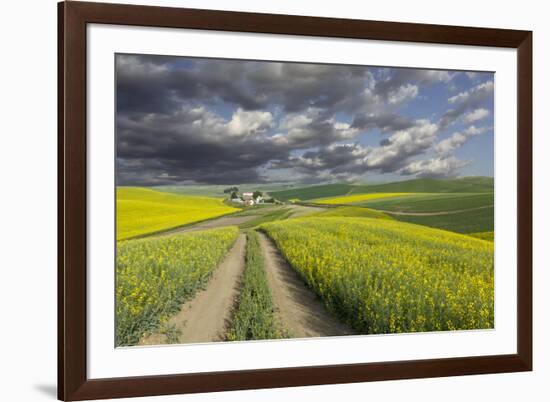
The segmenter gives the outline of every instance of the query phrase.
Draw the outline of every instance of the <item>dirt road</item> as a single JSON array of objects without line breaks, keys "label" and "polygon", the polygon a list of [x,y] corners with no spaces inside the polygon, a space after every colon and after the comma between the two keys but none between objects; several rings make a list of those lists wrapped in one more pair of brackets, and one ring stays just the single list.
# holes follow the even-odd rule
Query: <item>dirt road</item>
[{"label": "dirt road", "polygon": [[[223,261],[214,273],[205,290],[198,292],[194,299],[182,305],[181,310],[169,319],[168,326],[172,326],[181,333],[176,343],[195,343],[219,341],[224,340],[227,324],[230,319],[235,302],[239,292],[241,275],[245,265],[245,254],[246,236],[241,233],[236,242]],[[150,345],[168,343],[167,335],[156,333],[140,341],[140,345]]]},{"label": "dirt road", "polygon": [[321,301],[312,291],[308,289],[292,268],[286,263],[273,243],[264,233],[258,233],[261,247],[265,261],[265,267],[269,285],[271,289],[276,310],[276,317],[290,333],[292,338],[348,335],[354,333],[351,329],[340,322],[328,312]]},{"label": "dirt road", "polygon": [[246,216],[224,216],[195,224],[178,228],[155,234],[155,236],[162,236],[171,235],[177,233],[191,232],[196,231],[216,228],[220,227],[233,226],[237,226],[257,218],[257,216],[253,215]]}]

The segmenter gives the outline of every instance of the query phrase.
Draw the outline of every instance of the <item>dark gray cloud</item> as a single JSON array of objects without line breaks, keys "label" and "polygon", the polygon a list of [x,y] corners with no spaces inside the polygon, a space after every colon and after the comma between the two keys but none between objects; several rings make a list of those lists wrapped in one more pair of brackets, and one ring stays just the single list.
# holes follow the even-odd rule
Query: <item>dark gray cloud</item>
[{"label": "dark gray cloud", "polygon": [[[270,112],[237,110],[229,121],[201,107],[180,110],[171,114],[120,114],[117,119],[117,148],[119,185],[125,185],[158,182],[162,184],[192,180],[208,183],[234,183],[259,182],[265,180],[256,169],[270,161],[283,161],[288,159],[292,150],[329,145],[336,141],[352,139],[358,131],[345,124],[327,118],[321,112],[311,109],[300,115],[289,115],[280,125],[287,130],[284,134],[266,135],[266,130],[271,129],[273,116]],[[143,177],[138,174],[141,169]]]},{"label": "dark gray cloud", "polygon": [[162,56],[142,56],[118,55],[117,61],[118,110],[140,111],[152,113],[163,112],[176,108],[182,102],[214,103],[225,102],[247,110],[258,110],[276,104],[288,112],[296,112],[312,107],[351,111],[370,103],[369,94],[364,92],[365,85],[373,85],[373,76],[366,67],[287,63],[263,63],[235,60],[224,60],[218,63],[202,59],[193,60],[192,67],[178,65],[174,58]]},{"label": "dark gray cloud", "polygon": [[393,69],[393,74],[389,75],[377,82],[376,87],[377,92],[384,93],[394,90],[407,83],[430,84],[438,82],[449,82],[453,77],[455,73],[443,70],[431,70],[407,68],[402,68],[398,69]]},{"label": "dark gray cloud", "polygon": [[247,71],[246,62],[228,60],[223,63],[213,63],[203,60],[198,60],[193,64],[193,68],[179,68],[174,66],[174,58],[151,56],[146,57],[119,55],[117,59],[117,107],[119,112],[129,111],[131,112],[166,113],[178,108],[182,102],[215,103],[226,102],[238,105],[245,109],[260,109],[266,105],[267,99],[259,94],[247,90],[243,84],[243,72]]},{"label": "dark gray cloud", "polygon": [[[458,138],[444,142],[437,139],[438,134],[455,121],[476,122],[489,114],[481,105],[492,92],[492,82],[482,83],[447,100],[452,107],[436,124],[429,120],[403,116],[400,109],[419,96],[423,87],[451,81],[455,74],[443,71],[404,69],[382,69],[353,66],[199,59],[148,55],[118,55],[116,59],[117,105],[116,123],[117,141],[117,181],[119,185],[153,185],[191,182],[224,184],[281,180],[308,182],[352,180],[368,171],[423,175],[431,169],[452,174],[459,168],[441,168],[442,161],[456,167],[460,164],[449,159],[451,152],[465,142]],[[360,145],[359,138],[378,130],[385,136],[377,145]],[[418,157],[430,152],[439,153],[438,160],[415,165]]]},{"label": "dark gray cloud", "polygon": [[371,102],[370,95],[364,92],[365,87],[373,86],[374,79],[367,67],[287,63],[269,63],[253,69],[248,73],[247,78],[251,86],[261,98],[277,103],[288,112],[298,112],[310,108],[328,108],[332,111],[354,111]]},{"label": "dark gray cloud", "polygon": [[352,127],[364,130],[369,130],[379,128],[384,133],[385,133],[408,129],[415,125],[415,121],[409,118],[400,115],[394,112],[382,112],[378,113],[360,113],[355,116],[352,125]]},{"label": "dark gray cloud", "polygon": [[270,160],[286,157],[288,150],[281,147],[274,147],[272,141],[262,133],[271,125],[271,117],[269,113],[257,111],[249,112],[239,110],[229,122],[203,108],[183,109],[169,115],[141,114],[128,117],[123,114],[117,118],[117,151],[119,174],[119,184],[139,184],[143,179],[137,173],[142,170],[144,176],[159,178],[163,184],[191,180],[210,183],[261,181],[255,169]]}]

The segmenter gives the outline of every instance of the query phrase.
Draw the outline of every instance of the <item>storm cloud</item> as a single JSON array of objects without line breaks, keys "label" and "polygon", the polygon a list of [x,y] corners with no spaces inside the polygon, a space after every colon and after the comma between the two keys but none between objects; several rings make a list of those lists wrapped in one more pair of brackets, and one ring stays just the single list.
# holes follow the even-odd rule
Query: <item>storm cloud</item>
[{"label": "storm cloud", "polygon": [[493,95],[492,78],[481,84],[473,84],[444,99],[451,108],[435,117],[430,106],[423,106],[423,93],[431,88],[444,91],[457,74],[438,70],[376,68],[356,66],[246,61],[163,56],[118,54],[116,58],[116,124],[117,184],[122,185],[153,185],[187,183],[235,184],[248,182],[289,181],[312,182],[355,180],[368,172],[408,175],[454,175],[467,164],[450,159],[452,153],[474,136],[461,132],[449,136],[444,131],[453,124],[476,123],[491,114],[484,102]]}]

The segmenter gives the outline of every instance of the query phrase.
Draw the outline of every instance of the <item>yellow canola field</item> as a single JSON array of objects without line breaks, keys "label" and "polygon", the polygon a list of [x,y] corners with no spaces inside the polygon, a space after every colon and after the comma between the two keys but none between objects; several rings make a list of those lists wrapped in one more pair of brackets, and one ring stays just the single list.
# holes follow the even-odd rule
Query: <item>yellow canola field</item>
[{"label": "yellow canola field", "polygon": [[133,187],[119,187],[117,191],[117,217],[116,221],[117,227],[117,240],[123,240],[150,233],[157,232],[239,211],[239,209],[230,207],[224,204],[222,199],[166,193],[145,188]]},{"label": "yellow canola field", "polygon": [[485,232],[469,233],[468,236],[469,236],[484,240],[494,242],[494,231],[489,231]]},{"label": "yellow canola field", "polygon": [[450,232],[391,220],[363,218],[302,218],[264,224],[261,228],[271,237],[290,264],[323,300],[329,308],[360,333],[374,334],[494,328],[493,243]]},{"label": "yellow canola field", "polygon": [[368,194],[359,194],[346,196],[318,199],[313,202],[323,204],[348,204],[379,199],[393,198],[397,197],[413,195],[416,193],[370,193]]},{"label": "yellow canola field", "polygon": [[123,241],[118,243],[116,261],[116,346],[135,345],[144,333],[158,328],[172,313],[176,312],[184,301],[191,299],[198,290],[205,286],[213,272],[236,240],[239,232],[236,226],[167,236]]}]

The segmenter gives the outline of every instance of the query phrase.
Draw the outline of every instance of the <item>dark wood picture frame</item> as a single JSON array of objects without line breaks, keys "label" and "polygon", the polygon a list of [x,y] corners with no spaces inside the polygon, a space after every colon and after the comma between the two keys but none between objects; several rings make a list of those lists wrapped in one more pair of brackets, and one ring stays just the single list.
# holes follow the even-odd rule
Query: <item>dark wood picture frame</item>
[{"label": "dark wood picture frame", "polygon": [[[58,397],[62,400],[78,400],[281,387],[477,374],[511,372],[532,370],[532,32],[525,31],[432,25],[249,13],[95,3],[71,2],[58,3],[58,275]],[[517,201],[518,253],[517,276],[517,354],[307,367],[118,378],[87,379],[86,303],[87,236],[86,83],[86,26],[90,23],[264,33],[431,43],[499,47],[517,49],[518,176]]]}]

